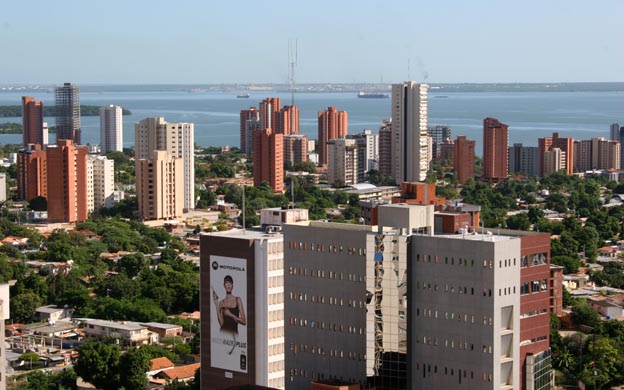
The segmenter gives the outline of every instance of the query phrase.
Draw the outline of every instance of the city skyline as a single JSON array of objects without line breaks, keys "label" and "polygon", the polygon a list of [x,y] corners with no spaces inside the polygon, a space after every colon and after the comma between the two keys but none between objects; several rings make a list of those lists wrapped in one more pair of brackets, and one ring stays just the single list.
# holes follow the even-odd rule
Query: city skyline
[{"label": "city skyline", "polygon": [[[413,4],[401,1],[388,4],[375,1],[333,3],[329,13],[316,4],[277,3],[268,13],[262,4],[246,3],[241,14],[238,4],[206,4],[191,2],[174,7],[163,1],[126,4],[116,1],[99,4],[74,4],[66,6],[39,1],[7,4],[0,19],[4,51],[13,60],[0,63],[0,83],[49,83],[71,80],[79,84],[138,83],[288,83],[289,53],[297,41],[296,81],[303,83],[328,82],[376,82],[395,83],[410,79],[427,83],[480,82],[555,82],[622,81],[619,65],[624,59],[620,46],[619,17],[624,14],[624,4],[616,0],[603,1],[597,5],[579,1],[531,2],[503,4],[482,0],[467,4]],[[146,67],[142,55],[145,50],[172,54]],[[38,42],[38,50],[22,50],[25,42]],[[490,52],[503,61],[483,61]],[[271,36],[260,45],[250,37]],[[100,19],[116,23],[94,23],[90,15],[96,15]],[[165,18],[183,23],[152,23]],[[53,23],[71,16],[73,23]],[[110,53],[116,53],[117,61],[110,61]],[[393,61],[379,61],[391,54]],[[182,55],[190,61],[178,61]]]}]

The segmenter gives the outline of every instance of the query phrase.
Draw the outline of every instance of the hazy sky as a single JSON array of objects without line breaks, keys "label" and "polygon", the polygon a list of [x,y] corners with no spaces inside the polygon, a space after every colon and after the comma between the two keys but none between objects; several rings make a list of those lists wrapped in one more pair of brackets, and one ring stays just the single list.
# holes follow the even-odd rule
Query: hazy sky
[{"label": "hazy sky", "polygon": [[286,83],[288,78],[288,43],[298,40],[297,81],[302,82],[380,82],[396,82],[408,79],[408,59],[411,80],[434,82],[493,82],[624,81],[624,0],[528,0],[518,1],[496,0],[383,1],[347,0],[236,1],[86,0],[5,0],[0,8],[0,84],[42,83],[57,84],[67,81],[85,84],[170,83]]}]

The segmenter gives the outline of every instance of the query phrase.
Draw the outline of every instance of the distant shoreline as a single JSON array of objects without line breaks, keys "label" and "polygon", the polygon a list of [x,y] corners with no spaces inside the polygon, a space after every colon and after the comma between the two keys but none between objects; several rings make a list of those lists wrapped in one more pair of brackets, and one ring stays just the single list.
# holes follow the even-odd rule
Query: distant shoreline
[{"label": "distant shoreline", "polygon": [[[430,83],[430,93],[475,92],[624,92],[624,82],[593,82],[561,83],[554,82],[550,83]],[[263,84],[139,84],[99,85],[89,84],[79,85],[81,92],[88,93],[127,92],[180,92],[197,93],[216,92],[236,94],[242,92],[262,92],[267,93],[290,92],[290,85],[284,84],[261,83]],[[357,93],[361,91],[368,92],[391,92],[391,84],[371,83],[301,83],[296,86],[296,93]],[[54,85],[0,85],[0,92],[41,93],[53,93]]]}]

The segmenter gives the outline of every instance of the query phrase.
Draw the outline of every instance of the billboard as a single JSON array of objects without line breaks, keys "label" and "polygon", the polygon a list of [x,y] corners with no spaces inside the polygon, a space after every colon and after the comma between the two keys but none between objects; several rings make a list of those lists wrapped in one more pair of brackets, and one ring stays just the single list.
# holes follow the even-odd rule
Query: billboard
[{"label": "billboard", "polygon": [[247,307],[247,284],[246,259],[210,255],[210,264],[211,307],[210,316],[210,367],[233,371],[247,373]]}]

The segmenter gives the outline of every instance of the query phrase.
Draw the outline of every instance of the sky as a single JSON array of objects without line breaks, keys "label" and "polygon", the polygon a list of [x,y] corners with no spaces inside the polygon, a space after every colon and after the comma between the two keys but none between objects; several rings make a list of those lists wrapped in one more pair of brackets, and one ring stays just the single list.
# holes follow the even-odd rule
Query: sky
[{"label": "sky", "polygon": [[205,0],[112,0],[102,1],[66,0],[3,1],[0,14],[0,84],[57,84],[67,81],[83,84],[151,84],[288,83],[289,46],[297,42],[296,80],[301,83],[389,83],[408,79],[433,83],[520,82],[581,82],[624,81],[624,0],[530,0],[516,1],[496,0],[380,1],[358,0],[225,1]]}]

